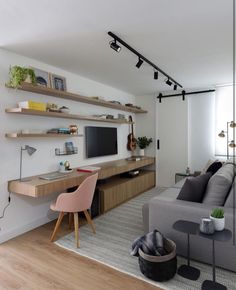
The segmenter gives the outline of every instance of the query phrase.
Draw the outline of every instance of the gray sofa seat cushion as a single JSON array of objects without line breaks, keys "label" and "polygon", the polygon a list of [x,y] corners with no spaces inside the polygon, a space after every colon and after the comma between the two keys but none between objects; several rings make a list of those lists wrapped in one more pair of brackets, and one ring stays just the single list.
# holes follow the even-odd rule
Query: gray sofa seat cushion
[{"label": "gray sofa seat cushion", "polygon": [[234,166],[235,165],[226,163],[211,177],[208,183],[203,201],[204,204],[223,206],[225,202],[226,197],[228,194],[232,184],[234,176]]},{"label": "gray sofa seat cushion", "polygon": [[227,198],[224,205],[226,207],[233,208],[233,196],[235,193],[235,201],[236,199],[236,181],[235,178],[231,188]]},{"label": "gray sofa seat cushion", "polygon": [[198,202],[198,203],[202,202],[203,197],[205,192],[208,181],[210,178],[212,174],[210,172],[194,177],[187,178],[177,198],[178,200],[182,200],[194,202]]},{"label": "gray sofa seat cushion", "polygon": [[153,200],[157,200],[173,202],[177,200],[176,199],[180,191],[180,189],[178,188],[168,188],[156,197],[150,200],[151,203]]}]

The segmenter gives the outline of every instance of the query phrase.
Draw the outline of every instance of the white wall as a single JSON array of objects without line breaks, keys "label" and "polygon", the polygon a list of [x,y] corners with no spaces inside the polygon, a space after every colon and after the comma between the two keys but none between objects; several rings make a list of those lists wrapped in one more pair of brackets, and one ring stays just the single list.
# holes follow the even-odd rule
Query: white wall
[{"label": "white wall", "polygon": [[214,158],[215,150],[214,151],[215,142],[215,138],[214,134],[215,130],[214,128],[215,124],[214,118],[215,110],[215,93],[204,93],[206,94],[192,95],[188,97],[188,133],[189,137],[188,139],[189,145],[188,160],[188,164],[191,169],[191,171],[200,170],[204,167],[209,158]]},{"label": "white wall", "polygon": [[[64,160],[68,160],[73,167],[117,159],[124,158],[130,155],[126,148],[127,138],[129,131],[128,125],[120,125],[105,123],[99,123],[82,121],[30,116],[21,116],[6,114],[5,108],[16,107],[17,102],[30,99],[45,102],[54,102],[60,106],[65,105],[71,109],[71,113],[75,113],[87,115],[94,114],[110,113],[117,116],[117,113],[123,113],[128,117],[129,113],[77,102],[62,99],[39,95],[32,93],[9,89],[5,88],[4,84],[8,81],[8,73],[10,65],[19,65],[32,66],[67,77],[67,90],[90,96],[101,96],[108,100],[118,100],[123,103],[131,102],[135,102],[134,96],[107,86],[34,60],[4,50],[0,50],[0,93],[1,97],[0,118],[0,153],[1,157],[0,178],[0,215],[8,200],[7,181],[19,178],[19,167],[20,147],[28,144],[37,148],[37,152],[31,156],[23,153],[23,176],[27,176],[39,174],[57,170],[59,161]],[[48,129],[54,127],[66,126],[76,123],[79,127],[79,133],[84,133],[84,126],[90,125],[118,127],[118,155],[96,158],[86,159],[85,154],[85,150],[84,138],[76,138],[70,139],[79,149],[78,155],[67,156],[63,158],[54,155],[54,148],[63,148],[64,143],[67,139],[50,138],[8,139],[4,136],[6,132],[14,132],[23,129]],[[46,222],[53,218],[49,209],[50,201],[55,198],[57,194],[43,198],[35,199],[14,194],[11,195],[11,203],[5,214],[4,218],[0,220],[0,243],[25,231],[29,230]]]}]

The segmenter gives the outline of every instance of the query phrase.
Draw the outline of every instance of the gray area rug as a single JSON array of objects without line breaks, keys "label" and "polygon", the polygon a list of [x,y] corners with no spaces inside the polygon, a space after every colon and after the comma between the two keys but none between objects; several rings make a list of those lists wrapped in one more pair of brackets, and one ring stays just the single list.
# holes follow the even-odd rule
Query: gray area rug
[{"label": "gray area rug", "polygon": [[[129,252],[133,241],[136,237],[143,235],[142,218],[142,205],[155,196],[161,193],[165,189],[161,188],[156,188],[142,194],[101,216],[94,220],[96,227],[96,235],[92,234],[91,228],[87,225],[80,227],[80,249],[75,248],[74,234],[73,232],[55,242],[57,245],[81,255],[97,261],[123,272],[133,276],[164,289],[178,290],[182,289],[187,290],[201,289],[202,282],[207,279],[212,280],[212,271],[210,266],[192,261],[192,265],[200,269],[201,275],[198,281],[191,281],[183,278],[176,274],[174,278],[168,282],[160,283],[155,282],[144,277],[140,271],[137,257],[130,256]],[[224,284],[230,290],[236,289],[236,274],[231,272],[220,269],[217,269],[217,282]],[[178,265],[185,264],[186,260],[178,256]]]}]

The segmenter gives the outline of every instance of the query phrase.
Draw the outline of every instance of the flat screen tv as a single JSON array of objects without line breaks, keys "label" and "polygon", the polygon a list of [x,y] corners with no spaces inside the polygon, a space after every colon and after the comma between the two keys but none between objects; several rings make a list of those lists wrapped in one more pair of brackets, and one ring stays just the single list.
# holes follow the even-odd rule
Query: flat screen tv
[{"label": "flat screen tv", "polygon": [[117,128],[105,127],[97,127],[87,126],[89,127],[85,127],[86,149],[86,154],[87,158],[97,157],[100,156],[113,155],[118,153],[117,144]]}]

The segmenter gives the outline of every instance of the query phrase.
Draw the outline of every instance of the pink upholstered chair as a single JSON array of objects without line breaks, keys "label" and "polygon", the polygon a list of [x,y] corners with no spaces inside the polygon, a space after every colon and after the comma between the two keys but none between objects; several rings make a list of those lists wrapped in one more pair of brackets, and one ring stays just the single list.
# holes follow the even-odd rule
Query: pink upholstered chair
[{"label": "pink upholstered chair", "polygon": [[95,227],[87,210],[91,207],[91,204],[93,199],[96,183],[98,177],[98,173],[90,176],[86,178],[74,192],[70,193],[61,193],[57,198],[56,202],[50,205],[51,210],[60,212],[58,219],[51,237],[51,242],[54,241],[55,237],[57,233],[63,218],[66,213],[69,213],[69,215],[74,215],[74,224],[75,234],[76,246],[79,247],[79,222],[78,213],[83,211],[88,222],[91,226],[94,234],[95,232]]}]

